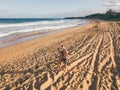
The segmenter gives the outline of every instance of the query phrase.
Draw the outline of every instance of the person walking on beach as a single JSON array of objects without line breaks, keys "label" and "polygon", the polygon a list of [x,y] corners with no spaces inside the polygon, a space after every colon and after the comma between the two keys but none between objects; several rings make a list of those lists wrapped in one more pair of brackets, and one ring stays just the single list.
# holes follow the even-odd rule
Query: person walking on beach
[{"label": "person walking on beach", "polygon": [[58,66],[60,70],[61,68],[61,62],[65,63],[64,64],[65,69],[66,69],[68,61],[67,62],[68,52],[64,45],[61,45],[61,48],[58,48],[59,56],[59,62],[58,60],[59,66]]}]

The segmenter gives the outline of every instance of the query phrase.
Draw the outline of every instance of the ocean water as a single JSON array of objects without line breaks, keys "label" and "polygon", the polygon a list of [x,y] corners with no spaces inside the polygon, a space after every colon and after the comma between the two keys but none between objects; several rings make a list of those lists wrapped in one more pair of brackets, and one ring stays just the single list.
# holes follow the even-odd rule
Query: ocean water
[{"label": "ocean water", "polygon": [[[18,18],[20,19],[14,18],[1,18],[0,21],[0,48],[3,47],[7,46],[21,42],[35,38],[46,35],[47,34],[48,34],[62,30],[65,28],[73,27],[76,26],[80,25],[84,25],[90,22],[88,20],[74,19],[67,19],[45,18]],[[40,34],[37,34],[38,33]]]}]

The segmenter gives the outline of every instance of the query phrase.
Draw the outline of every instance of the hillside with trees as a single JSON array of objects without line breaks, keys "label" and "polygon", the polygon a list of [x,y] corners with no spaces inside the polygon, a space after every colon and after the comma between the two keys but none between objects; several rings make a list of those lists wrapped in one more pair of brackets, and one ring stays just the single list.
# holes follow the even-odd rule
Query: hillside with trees
[{"label": "hillside with trees", "polygon": [[99,13],[93,14],[83,17],[67,17],[64,19],[96,19],[109,20],[115,20],[120,21],[120,12],[115,12],[115,11],[111,9],[109,10],[105,13],[103,14]]}]

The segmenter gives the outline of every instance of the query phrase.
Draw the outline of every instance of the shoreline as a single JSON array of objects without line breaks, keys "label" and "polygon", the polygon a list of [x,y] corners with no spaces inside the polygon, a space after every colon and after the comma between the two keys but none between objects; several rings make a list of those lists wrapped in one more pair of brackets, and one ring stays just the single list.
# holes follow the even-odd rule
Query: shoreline
[{"label": "shoreline", "polygon": [[[1,90],[12,89],[16,90],[21,89],[30,90],[28,89],[43,90],[64,90],[62,89],[69,90],[102,90],[104,89],[109,90],[114,88],[114,89],[118,90],[120,87],[120,76],[119,78],[120,72],[119,73],[120,67],[120,60],[119,62],[120,54],[120,47],[119,49],[120,44],[119,40],[120,38],[118,38],[120,34],[120,26],[115,22],[111,22],[103,21],[97,20],[99,21],[93,21],[90,23],[84,26],[80,27],[71,28],[68,30],[66,30],[45,36],[41,38],[39,38],[25,42],[0,49],[0,81],[1,79],[0,88]],[[63,69],[65,64],[61,63],[61,69],[58,68],[59,55],[57,49],[58,48],[62,46],[60,45],[64,45],[67,49],[68,51],[68,55],[69,65],[67,65],[66,70]]]},{"label": "shoreline", "polygon": [[[4,48],[10,46],[24,42],[26,42],[32,40],[36,38],[39,38],[47,34],[47,33],[51,33],[51,31],[47,31],[49,32],[35,32],[27,34],[25,34],[18,36],[5,40],[4,41],[0,43],[0,45],[1,43],[0,48]],[[33,38],[32,39],[32,37],[33,37]]]},{"label": "shoreline", "polygon": [[89,19],[86,23],[77,25],[75,26],[65,28],[56,30],[49,31],[43,32],[45,31],[41,32],[38,32],[26,33],[16,36],[15,36],[8,38],[9,37],[8,35],[7,39],[3,40],[0,41],[0,48],[4,48],[10,46],[20,43],[25,42],[38,38],[42,38],[42,37],[47,35],[52,34],[65,30],[70,30],[68,29],[73,28],[80,27],[86,25],[90,23],[90,21]]},{"label": "shoreline", "polygon": [[[6,60],[8,61],[17,57],[17,58],[20,57],[25,56],[29,54],[32,54],[34,50],[38,48],[38,46],[42,48],[44,46],[41,46],[41,44],[37,42],[41,42],[45,44],[46,44],[50,43],[48,42],[51,38],[53,40],[52,42],[54,41],[54,39],[54,38],[59,37],[58,40],[58,41],[56,41],[57,43],[59,40],[59,39],[62,40],[60,39],[61,35],[64,35],[64,37],[66,33],[71,33],[78,29],[81,29],[85,27],[86,28],[88,26],[92,25],[91,22],[94,23],[94,21],[90,21],[90,23],[80,26],[78,26],[67,28],[64,29],[54,33],[48,34],[44,36],[37,38],[32,39],[27,41],[18,43],[5,47],[0,48],[0,54],[1,52],[0,59],[1,57],[0,64],[2,64],[2,61],[6,62]],[[26,51],[22,51],[21,48],[24,50]],[[36,45],[34,45],[32,44],[36,43]],[[51,45],[53,43],[51,43],[50,41]],[[32,47],[37,47],[35,48]],[[8,58],[9,60],[7,60]],[[17,53],[14,53],[15,52]]]}]

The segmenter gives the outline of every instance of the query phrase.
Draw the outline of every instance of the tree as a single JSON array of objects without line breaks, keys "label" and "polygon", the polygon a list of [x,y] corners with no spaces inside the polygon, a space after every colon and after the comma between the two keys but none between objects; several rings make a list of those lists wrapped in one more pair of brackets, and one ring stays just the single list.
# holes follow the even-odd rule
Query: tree
[{"label": "tree", "polygon": [[110,9],[110,10],[106,12],[106,16],[109,20],[110,19],[116,18],[116,12],[114,12],[114,11]]}]

